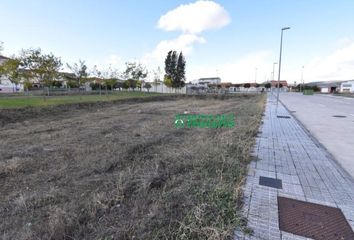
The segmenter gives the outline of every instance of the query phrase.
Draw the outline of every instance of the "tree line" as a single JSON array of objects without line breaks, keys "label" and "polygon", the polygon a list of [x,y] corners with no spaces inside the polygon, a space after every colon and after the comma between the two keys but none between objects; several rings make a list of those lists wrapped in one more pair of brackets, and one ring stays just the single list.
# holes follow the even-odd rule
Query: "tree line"
[{"label": "tree line", "polygon": [[[0,65],[0,76],[4,76],[12,82],[17,85],[21,83],[24,84],[25,90],[31,88],[35,78],[42,87],[63,87],[61,79],[66,81],[66,87],[79,88],[88,82],[94,91],[103,87],[107,89],[140,89],[145,88],[149,91],[152,86],[147,80],[149,72],[143,64],[136,62],[126,62],[125,66],[125,70],[121,72],[109,66],[106,70],[100,70],[96,65],[90,70],[84,60],[79,60],[77,63],[65,65],[70,72],[62,72],[64,66],[60,57],[56,57],[52,53],[48,54],[43,53],[40,48],[29,48],[31,49],[22,50],[18,56],[13,56]],[[153,84],[158,84],[165,83],[166,86],[174,88],[182,88],[185,84],[185,71],[186,61],[181,51],[178,55],[176,51],[168,51],[165,63],[165,73],[163,82],[160,78],[161,74],[160,67],[157,71],[153,71],[154,75]],[[0,41],[0,53],[3,47]]]}]

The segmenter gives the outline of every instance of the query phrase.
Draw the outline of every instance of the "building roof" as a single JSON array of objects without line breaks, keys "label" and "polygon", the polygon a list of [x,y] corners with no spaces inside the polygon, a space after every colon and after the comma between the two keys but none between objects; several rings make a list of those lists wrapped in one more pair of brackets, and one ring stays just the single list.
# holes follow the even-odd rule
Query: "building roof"
[{"label": "building roof", "polygon": [[346,81],[334,80],[332,81],[319,81],[307,83],[304,85],[309,86],[316,86],[321,88],[330,87],[340,87],[341,83]]},{"label": "building roof", "polygon": [[0,55],[0,60],[6,60],[11,59],[2,55]]},{"label": "building roof", "polygon": [[[280,81],[280,85],[281,83],[283,87],[287,87],[288,85],[287,81],[285,80],[280,80],[279,83]],[[274,80],[270,81],[272,87],[277,86],[278,82],[277,80]]]},{"label": "building roof", "polygon": [[221,78],[219,77],[211,77],[207,78],[200,78],[197,80],[215,80],[216,79],[221,80]]}]

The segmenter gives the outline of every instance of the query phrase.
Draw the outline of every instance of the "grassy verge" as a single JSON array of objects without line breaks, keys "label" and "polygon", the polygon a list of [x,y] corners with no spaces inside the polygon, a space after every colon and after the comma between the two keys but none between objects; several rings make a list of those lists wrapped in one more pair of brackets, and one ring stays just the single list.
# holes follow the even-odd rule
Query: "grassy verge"
[{"label": "grassy verge", "polygon": [[80,95],[58,96],[51,96],[47,97],[41,96],[32,96],[10,97],[6,97],[0,98],[0,108],[9,108],[32,107],[41,107],[57,105],[75,103],[93,102],[104,101],[111,101],[121,99],[152,96],[158,96],[162,94],[156,93],[150,93],[135,91],[137,92],[127,92],[123,91],[112,94],[105,95],[104,93],[101,95]]},{"label": "grassy verge", "polygon": [[[203,98],[184,98],[160,102],[123,103],[92,109],[88,112],[72,112],[63,119],[58,119],[50,114],[20,124],[15,122],[0,129],[0,155],[4,159],[0,163],[0,179],[4,182],[0,186],[0,218],[7,220],[0,223],[0,229],[3,239],[184,239],[231,239],[233,231],[236,227],[244,228],[245,222],[239,212],[242,202],[242,187],[264,106],[264,95],[248,95],[223,99]],[[229,129],[175,129],[174,124],[174,116],[185,111],[210,114],[234,113],[236,117],[235,128]]]}]

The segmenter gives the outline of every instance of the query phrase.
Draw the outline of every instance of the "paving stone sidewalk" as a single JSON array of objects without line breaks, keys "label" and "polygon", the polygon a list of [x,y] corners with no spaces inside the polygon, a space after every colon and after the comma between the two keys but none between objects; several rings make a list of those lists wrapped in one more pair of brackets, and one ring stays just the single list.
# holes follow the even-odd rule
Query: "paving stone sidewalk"
[{"label": "paving stone sidewalk", "polygon": [[[257,160],[251,162],[244,190],[244,199],[243,214],[248,220],[248,226],[254,231],[252,236],[245,236],[240,232],[236,231],[234,239],[308,239],[279,230],[277,197],[281,196],[340,208],[350,225],[354,230],[354,181],[350,175],[341,168],[333,158],[288,111],[283,105],[279,104],[276,111],[276,98],[269,93],[267,100],[267,104],[259,136],[257,137],[254,155]],[[276,178],[282,180],[282,189],[278,189],[259,185],[259,176]],[[291,116],[291,118],[278,118],[276,115]]]}]

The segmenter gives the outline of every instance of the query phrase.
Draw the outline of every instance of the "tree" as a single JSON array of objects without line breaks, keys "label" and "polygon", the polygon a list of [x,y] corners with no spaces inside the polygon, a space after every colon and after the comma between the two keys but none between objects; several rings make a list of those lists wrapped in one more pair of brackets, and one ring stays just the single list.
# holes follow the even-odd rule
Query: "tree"
[{"label": "tree", "polygon": [[172,78],[172,75],[173,77],[175,67],[176,67],[173,60],[172,61],[172,57],[173,51],[172,50],[167,53],[167,56],[165,60],[165,79],[166,77],[166,76]]},{"label": "tree", "polygon": [[134,62],[127,62],[126,65],[126,69],[124,73],[125,78],[128,79],[132,79],[137,81],[142,80],[143,80],[147,77],[148,73],[146,69],[142,64]]},{"label": "tree", "polygon": [[113,90],[115,86],[117,83],[117,79],[113,78],[109,78],[111,79],[106,79],[104,80],[105,84],[108,88],[108,89]]},{"label": "tree", "polygon": [[141,92],[142,90],[143,81],[139,80],[137,80],[136,83],[136,87],[140,89]]},{"label": "tree", "polygon": [[166,86],[170,88],[171,86],[172,88],[172,80],[170,76],[165,76],[164,83]]},{"label": "tree", "polygon": [[128,88],[129,90],[129,85],[128,80],[127,80],[123,82],[123,84],[122,88],[127,90]]},{"label": "tree", "polygon": [[179,88],[184,87],[185,83],[185,68],[186,62],[182,52],[179,53],[176,69],[176,74],[174,84],[176,88]]},{"label": "tree", "polygon": [[165,60],[165,79],[167,78],[166,77],[170,79],[172,83],[172,87],[175,88],[180,88],[184,86],[185,84],[185,66],[186,64],[185,59],[182,52],[178,55],[176,51],[169,51]]},{"label": "tree", "polygon": [[148,82],[144,84],[144,88],[146,88],[149,93],[150,88],[152,87],[150,83],[149,84]]},{"label": "tree", "polygon": [[117,89],[121,90],[123,87],[123,83],[118,80],[117,81],[114,87],[116,89]]},{"label": "tree", "polygon": [[4,48],[3,47],[3,43],[4,42],[0,41],[0,55],[1,53],[2,52]]},{"label": "tree", "polygon": [[271,88],[271,82],[270,84],[269,82],[265,84],[264,87],[267,89]]},{"label": "tree", "polygon": [[29,71],[32,76],[37,78],[41,84],[47,86],[51,86],[53,81],[59,77],[60,73],[59,73],[62,66],[61,60],[59,57],[55,57],[52,53],[48,54],[43,54],[40,48],[36,49],[22,50],[20,58],[20,64],[24,71]]},{"label": "tree", "polygon": [[87,67],[85,63],[85,61],[79,60],[79,63],[75,63],[72,65],[67,64],[67,66],[73,73],[74,74],[77,81],[79,87],[80,87],[82,83],[86,80],[88,75],[87,71]]},{"label": "tree", "polygon": [[245,88],[250,88],[251,86],[251,84],[250,83],[246,83],[242,86]]},{"label": "tree", "polygon": [[19,83],[21,79],[20,60],[21,59],[15,58],[9,58],[11,59],[7,59],[1,66],[0,64],[0,75],[4,76],[17,86]]},{"label": "tree", "polygon": [[135,89],[137,85],[136,84],[137,81],[133,79],[129,79],[124,82],[126,85],[128,90],[128,88],[129,88],[133,89],[134,92],[134,89]]}]

